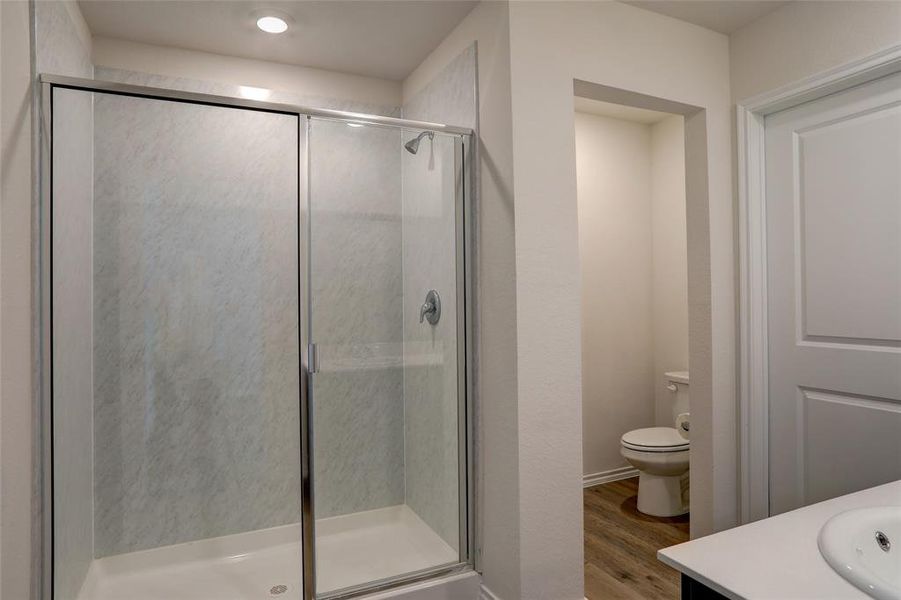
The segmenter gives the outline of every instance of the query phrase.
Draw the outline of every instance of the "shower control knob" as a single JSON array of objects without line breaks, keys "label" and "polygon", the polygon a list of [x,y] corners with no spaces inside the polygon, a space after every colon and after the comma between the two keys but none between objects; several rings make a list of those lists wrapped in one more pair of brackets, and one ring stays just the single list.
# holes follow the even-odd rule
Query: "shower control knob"
[{"label": "shower control knob", "polygon": [[433,289],[428,292],[426,296],[425,301],[420,308],[419,321],[421,324],[425,319],[432,325],[438,324],[441,313],[441,304],[440,297],[437,291]]}]

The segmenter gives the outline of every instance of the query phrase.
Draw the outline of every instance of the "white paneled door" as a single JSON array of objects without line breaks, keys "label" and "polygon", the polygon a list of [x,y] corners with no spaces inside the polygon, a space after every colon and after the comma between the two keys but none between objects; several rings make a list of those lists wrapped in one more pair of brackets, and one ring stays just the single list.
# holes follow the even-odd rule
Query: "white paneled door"
[{"label": "white paneled door", "polygon": [[769,497],[770,515],[901,478],[901,75],[895,74],[768,116],[765,123],[766,214],[769,410]]}]

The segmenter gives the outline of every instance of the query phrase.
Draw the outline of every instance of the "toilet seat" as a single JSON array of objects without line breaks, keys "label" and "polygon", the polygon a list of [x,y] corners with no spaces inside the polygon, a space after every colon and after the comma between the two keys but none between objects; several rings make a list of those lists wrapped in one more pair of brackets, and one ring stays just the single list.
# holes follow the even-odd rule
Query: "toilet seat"
[{"label": "toilet seat", "polygon": [[621,443],[623,447],[636,451],[665,453],[686,451],[689,447],[689,440],[685,439],[674,427],[653,427],[630,431],[622,436]]}]

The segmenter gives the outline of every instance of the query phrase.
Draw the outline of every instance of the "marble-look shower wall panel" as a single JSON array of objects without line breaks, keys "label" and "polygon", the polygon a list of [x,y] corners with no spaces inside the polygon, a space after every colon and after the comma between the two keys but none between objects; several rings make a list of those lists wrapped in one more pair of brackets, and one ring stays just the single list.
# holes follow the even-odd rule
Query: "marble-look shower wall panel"
[{"label": "marble-look shower wall panel", "polygon": [[403,303],[401,237],[400,131],[391,128],[351,127],[342,122],[314,119],[310,126],[311,280],[312,311],[311,340],[319,346],[320,372],[313,377],[314,459],[315,510],[317,519],[404,503],[403,379],[401,361]]},{"label": "marble-look shower wall panel", "polygon": [[316,427],[314,437],[316,518],[323,518],[404,503],[404,441],[402,433],[404,410],[402,399],[403,379],[401,366],[366,369],[358,365],[349,370],[327,370],[317,374],[314,390]]},{"label": "marble-look shower wall panel", "polygon": [[35,18],[35,54],[36,70],[38,74],[64,75],[73,77],[92,78],[94,74],[94,68],[91,59],[90,34],[85,25],[75,0],[43,0],[34,4]]},{"label": "marble-look shower wall panel", "polygon": [[[87,93],[59,90],[55,93],[53,163],[53,325],[54,457],[53,472],[54,514],[54,584],[56,600],[73,600],[79,592],[93,557],[93,498],[92,445],[93,395],[92,372],[92,150],[93,136],[92,95]],[[34,4],[35,34],[36,72],[87,78],[93,77],[88,35],[74,2],[43,1]]]},{"label": "marble-look shower wall panel", "polygon": [[[453,137],[436,135],[433,141],[424,140],[417,155],[403,155],[404,213],[403,237],[404,301],[407,306],[420,306],[428,289],[436,289],[442,298],[442,315],[438,325],[419,324],[417,314],[408,310],[404,322],[404,370],[406,503],[431,527],[454,548],[459,548],[459,429],[458,385],[456,230],[455,200],[458,176]],[[477,119],[476,88],[476,49],[474,44],[453,60],[420,92],[403,106],[403,117],[475,128]]]},{"label": "marble-look shower wall panel", "polygon": [[477,93],[477,49],[475,43],[464,50],[447,65],[420,91],[406,101],[402,107],[401,112],[404,118],[441,123],[476,129],[478,118]]},{"label": "marble-look shower wall panel", "polygon": [[[402,333],[400,133],[395,129],[347,126],[341,122],[312,121],[311,155],[313,240],[313,340],[319,342],[323,371],[314,377],[316,516],[323,517],[402,503],[404,490],[403,450]],[[131,84],[241,97],[240,86],[99,67],[96,78]],[[399,107],[360,103],[311,95],[299,95],[272,90],[268,101],[391,116],[400,115]],[[374,425],[365,444],[348,442],[347,435],[370,423]],[[296,443],[297,431],[293,431],[291,443]]]},{"label": "marble-look shower wall panel", "polygon": [[418,311],[407,311],[404,321],[404,385],[406,468],[406,503],[431,527],[454,548],[458,548],[458,477],[458,473],[457,318],[455,232],[455,175],[454,142],[453,137],[436,135],[433,141],[424,140],[418,154],[404,157],[404,294],[407,305],[413,307],[422,304],[428,291],[435,288],[441,299],[441,317],[437,324],[419,323]]},{"label": "marble-look shower wall panel", "polygon": [[98,94],[95,100],[94,300],[95,554],[99,557],[297,522],[300,513],[298,419],[299,381],[297,247],[297,118],[285,115]]}]

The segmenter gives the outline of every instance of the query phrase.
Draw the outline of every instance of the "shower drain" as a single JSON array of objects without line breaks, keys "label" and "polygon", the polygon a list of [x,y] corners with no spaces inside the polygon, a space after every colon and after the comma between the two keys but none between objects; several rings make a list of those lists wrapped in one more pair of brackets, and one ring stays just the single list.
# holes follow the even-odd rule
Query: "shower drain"
[{"label": "shower drain", "polygon": [[279,584],[271,587],[269,591],[271,595],[279,595],[285,593],[288,589],[287,585]]}]

